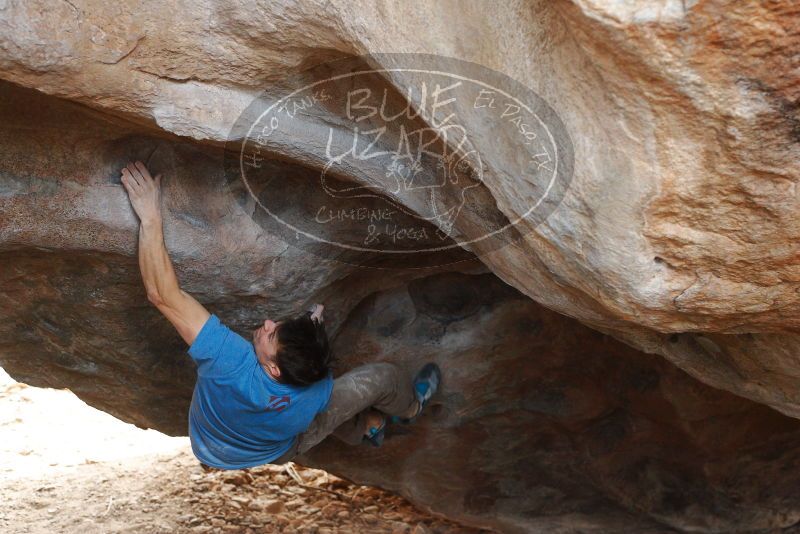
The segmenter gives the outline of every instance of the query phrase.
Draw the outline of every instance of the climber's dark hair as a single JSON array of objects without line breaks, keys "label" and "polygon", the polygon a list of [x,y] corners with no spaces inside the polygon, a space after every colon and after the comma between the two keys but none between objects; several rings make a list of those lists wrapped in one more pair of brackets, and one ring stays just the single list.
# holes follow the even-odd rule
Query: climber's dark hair
[{"label": "climber's dark hair", "polygon": [[301,386],[309,385],[326,377],[330,371],[333,361],[333,357],[323,322],[312,319],[311,312],[306,312],[300,316],[282,321],[278,326],[277,330],[278,350],[276,354],[276,363],[280,371],[280,382]]}]

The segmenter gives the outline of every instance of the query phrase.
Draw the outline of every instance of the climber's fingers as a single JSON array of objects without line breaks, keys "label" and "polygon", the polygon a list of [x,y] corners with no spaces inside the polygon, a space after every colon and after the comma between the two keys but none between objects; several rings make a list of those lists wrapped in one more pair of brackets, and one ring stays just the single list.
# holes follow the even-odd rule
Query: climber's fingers
[{"label": "climber's fingers", "polygon": [[137,168],[134,163],[130,162],[132,163],[128,163],[126,167],[130,174],[132,178],[138,187],[143,187],[146,183],[144,178],[140,172]]},{"label": "climber's fingers", "polygon": [[324,306],[321,304],[315,304],[310,311],[312,312],[312,316],[311,314],[312,319],[316,319],[319,323],[323,321],[323,319],[322,315],[324,310]]},{"label": "climber's fingers", "polygon": [[154,178],[155,184],[157,189],[160,189],[161,183],[161,179],[162,175],[160,174],[159,174]]},{"label": "climber's fingers", "polygon": [[129,194],[138,192],[140,187],[138,183],[133,176],[131,172],[127,168],[123,168],[122,173],[121,181],[126,190]]},{"label": "climber's fingers", "polygon": [[134,165],[146,182],[149,182],[152,178],[148,170],[143,162],[137,160]]}]

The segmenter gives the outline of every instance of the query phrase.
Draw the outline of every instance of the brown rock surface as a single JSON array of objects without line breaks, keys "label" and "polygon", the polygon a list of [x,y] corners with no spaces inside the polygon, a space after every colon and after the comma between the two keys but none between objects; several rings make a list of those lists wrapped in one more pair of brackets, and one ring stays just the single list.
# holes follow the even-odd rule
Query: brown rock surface
[{"label": "brown rock surface", "polygon": [[[199,2],[190,7],[133,2],[124,6],[97,0],[49,5],[41,1],[6,3],[0,33],[0,74],[3,78],[193,139],[222,142],[242,110],[264,88],[307,66],[336,57],[382,50],[447,54],[511,74],[546,99],[563,120],[576,150],[574,176],[568,197],[546,223],[535,228],[518,226],[525,238],[516,245],[481,254],[482,261],[498,276],[542,304],[608,332],[648,352],[658,352],[702,381],[773,406],[791,416],[800,413],[800,393],[786,386],[800,377],[796,359],[770,355],[795,351],[797,320],[797,216],[798,136],[797,85],[798,9],[793,3],[704,1],[625,2],[565,1],[508,2],[489,13],[483,2],[442,2],[415,5],[309,1],[256,7],[245,2]],[[466,113],[463,121],[494,173],[484,182],[498,209],[511,220],[523,210],[529,187],[516,176],[499,173],[512,157],[495,138],[483,136],[477,118]],[[667,333],[713,332],[708,341],[671,344]],[[307,164],[317,151],[297,138],[294,149]],[[479,231],[466,218],[457,225],[464,236]],[[753,334],[743,341],[731,334]]]},{"label": "brown rock surface", "polygon": [[[83,398],[126,420],[180,434],[194,373],[178,338],[145,300],[135,261],[135,219],[115,178],[126,160],[141,159],[165,175],[166,239],[185,287],[241,332],[263,317],[287,314],[311,302],[324,301],[344,367],[375,357],[403,362],[409,370],[433,356],[444,366],[449,384],[439,408],[424,424],[388,441],[385,452],[347,451],[329,442],[309,460],[388,487],[454,516],[506,528],[620,529],[673,527],[702,529],[771,528],[795,522],[792,470],[796,439],[794,422],[752,403],[702,386],[671,367],[540,308],[533,300],[648,352],[661,354],[698,380],[796,416],[800,415],[797,259],[798,97],[798,9],[791,2],[613,2],[507,2],[487,13],[486,3],[382,4],[332,1],[261,5],[201,2],[191,5],[95,2],[9,2],[0,6],[0,77],[79,104],[63,101],[5,83],[0,88],[0,362],[16,377],[33,383],[71,387]],[[292,247],[258,225],[226,190],[221,145],[239,115],[260,91],[321,60],[385,49],[454,55],[509,74],[541,95],[561,118],[574,147],[574,173],[565,199],[543,224],[518,223],[515,243],[499,248],[472,247],[478,258],[416,270],[363,270]],[[488,169],[476,198],[455,225],[456,235],[469,238],[482,231],[481,221],[513,220],[523,213],[534,186],[514,172],[515,148],[487,131],[476,111],[463,110],[463,123]],[[330,115],[303,117],[297,134],[275,145],[275,173],[293,178],[318,167],[319,146],[307,140],[319,123],[336,119]],[[374,175],[366,163],[348,168],[350,181],[364,184]],[[425,203],[407,191],[394,199],[417,210]],[[531,299],[500,289],[487,269]],[[423,476],[407,461],[410,434]],[[402,95],[407,79],[386,80]],[[374,453],[379,466],[357,460]]]},{"label": "brown rock surface", "polygon": [[337,347],[352,347],[346,361],[351,365],[377,359],[399,362],[407,369],[432,359],[447,369],[445,387],[431,415],[417,426],[392,428],[382,449],[353,449],[329,439],[302,460],[407,494],[412,487],[418,503],[446,502],[449,516],[506,530],[627,531],[662,531],[665,525],[682,530],[729,531],[777,528],[793,525],[799,518],[793,466],[800,451],[800,423],[764,406],[703,385],[662,359],[644,354],[537,305],[489,275],[443,273],[412,281],[406,286],[374,294],[355,308],[337,336]]}]

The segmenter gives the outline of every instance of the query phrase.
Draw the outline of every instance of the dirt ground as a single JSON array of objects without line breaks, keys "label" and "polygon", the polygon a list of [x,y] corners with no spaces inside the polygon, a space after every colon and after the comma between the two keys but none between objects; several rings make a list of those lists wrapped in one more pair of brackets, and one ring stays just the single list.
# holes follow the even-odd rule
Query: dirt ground
[{"label": "dirt ground", "polygon": [[143,431],[87,406],[68,391],[36,388],[17,383],[0,371],[0,533],[144,533],[303,532],[315,533],[347,532],[438,533],[479,532],[433,516],[418,509],[400,497],[378,489],[349,483],[325,472],[296,465],[262,467],[239,471],[204,472],[190,451],[187,438],[171,438],[151,430]]}]

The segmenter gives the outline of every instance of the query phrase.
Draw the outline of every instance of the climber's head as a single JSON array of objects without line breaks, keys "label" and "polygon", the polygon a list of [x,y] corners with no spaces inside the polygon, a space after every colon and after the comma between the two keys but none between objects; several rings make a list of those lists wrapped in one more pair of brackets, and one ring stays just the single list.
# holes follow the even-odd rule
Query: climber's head
[{"label": "climber's head", "polygon": [[314,312],[309,311],[296,317],[279,321],[265,320],[262,326],[254,331],[253,338],[254,347],[259,360],[273,378],[281,382],[294,385],[308,385],[327,377],[332,361],[332,356],[322,318],[322,306],[318,305],[318,309]]}]

